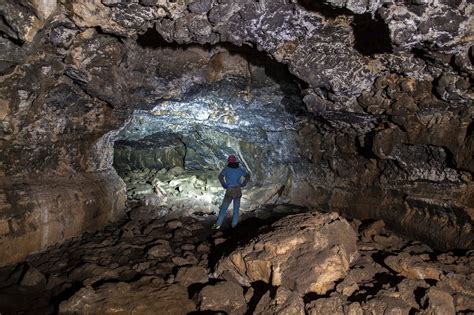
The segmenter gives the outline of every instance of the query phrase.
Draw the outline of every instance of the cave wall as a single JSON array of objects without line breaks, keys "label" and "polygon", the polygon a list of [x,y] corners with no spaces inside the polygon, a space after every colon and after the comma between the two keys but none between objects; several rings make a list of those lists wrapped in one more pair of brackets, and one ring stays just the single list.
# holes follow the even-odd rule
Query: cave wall
[{"label": "cave wall", "polygon": [[[473,248],[474,198],[472,176],[474,170],[473,91],[472,4],[467,1],[430,1],[407,3],[325,1],[315,6],[311,1],[144,0],[44,1],[6,1],[0,3],[0,76],[0,157],[0,197],[0,248],[16,248],[17,252],[1,259],[0,264],[17,261],[29,253],[88,229],[94,229],[119,216],[124,208],[124,185],[112,169],[113,143],[121,129],[136,109],[148,110],[164,100],[179,100],[202,84],[214,84],[229,75],[245,77],[245,65],[229,62],[206,49],[191,47],[197,45],[207,47],[221,43],[253,48],[287,66],[290,72],[304,83],[301,91],[310,119],[297,130],[300,159],[312,166],[294,174],[286,193],[292,202],[363,218],[383,218],[397,229],[442,248],[453,247]],[[49,226],[50,219],[38,219],[41,224],[26,224],[30,215],[40,218],[40,213],[50,213],[56,218],[87,218],[98,212],[101,219],[90,225],[56,219],[70,234],[52,227],[44,241],[21,247],[21,238],[41,230],[40,225]],[[84,188],[84,178],[101,186],[107,192],[98,196],[96,191]],[[373,34],[382,44],[374,45],[368,40]],[[11,191],[29,191],[11,198]],[[72,200],[79,210],[71,211]],[[78,193],[79,199],[70,199]]]}]

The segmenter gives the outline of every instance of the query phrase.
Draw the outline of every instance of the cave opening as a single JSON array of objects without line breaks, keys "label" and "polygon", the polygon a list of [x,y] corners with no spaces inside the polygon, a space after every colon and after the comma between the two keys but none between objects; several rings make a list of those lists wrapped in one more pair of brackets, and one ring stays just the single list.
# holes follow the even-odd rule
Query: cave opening
[{"label": "cave opening", "polygon": [[[311,119],[302,100],[302,91],[307,86],[291,74],[286,66],[273,60],[265,54],[251,47],[239,47],[228,44],[215,46],[207,45],[181,45],[166,43],[154,29],[149,29],[137,38],[137,42],[145,51],[159,53],[164,62],[157,64],[151,75],[159,79],[164,78],[179,85],[180,95],[153,101],[146,109],[134,110],[130,118],[119,131],[114,143],[113,166],[127,185],[127,197],[130,208],[153,207],[160,209],[160,214],[179,211],[184,215],[213,215],[219,207],[224,191],[220,186],[218,175],[225,165],[227,156],[233,154],[237,156],[241,166],[251,174],[252,180],[242,199],[242,210],[253,210],[263,205],[292,202],[285,195],[285,190],[291,187],[292,169],[302,162],[299,154],[297,131],[302,122]],[[176,61],[171,67],[166,62],[168,55]],[[191,84],[183,82],[191,78],[195,81]]]}]

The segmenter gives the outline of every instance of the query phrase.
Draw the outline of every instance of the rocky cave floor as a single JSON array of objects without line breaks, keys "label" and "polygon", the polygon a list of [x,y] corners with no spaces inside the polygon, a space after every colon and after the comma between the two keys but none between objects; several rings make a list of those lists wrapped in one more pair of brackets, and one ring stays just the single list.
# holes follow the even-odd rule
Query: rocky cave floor
[{"label": "rocky cave floor", "polygon": [[[124,172],[120,177],[125,181],[127,188],[127,198],[128,204],[135,207],[140,205],[155,206],[161,206],[163,214],[179,211],[189,214],[194,213],[196,209],[208,209],[212,212],[211,208],[218,208],[223,196],[223,191],[218,180],[218,171],[211,172],[195,171],[185,171],[182,167],[176,166],[169,170],[163,169],[157,170],[146,168]],[[213,206],[209,207],[212,202]]]},{"label": "rocky cave floor", "polygon": [[[320,294],[314,293],[299,294],[293,290],[256,280],[248,286],[243,285],[227,272],[218,273],[218,265],[232,253],[243,252],[250,243],[256,249],[263,240],[262,234],[273,237],[272,233],[279,233],[278,238],[284,245],[295,248],[300,245],[283,241],[292,237],[283,232],[302,228],[290,218],[308,214],[294,214],[302,209],[282,205],[266,207],[271,217],[265,220],[256,218],[254,213],[247,213],[235,230],[225,226],[222,231],[211,231],[211,217],[179,217],[175,214],[157,218],[150,207],[137,208],[127,213],[130,217],[114,223],[95,233],[87,233],[28,257],[26,262],[0,269],[0,314],[49,314],[53,313],[76,314],[319,314],[474,314],[474,250],[464,251],[436,252],[426,245],[397,236],[385,227],[383,221],[363,222],[347,219],[354,232],[358,252],[350,264],[341,260],[331,260],[323,277],[314,277],[315,268],[300,260],[295,279],[314,278],[323,283],[328,276],[333,281],[326,281]],[[321,239],[333,237],[323,225],[313,232],[313,238]],[[266,254],[269,262],[283,258],[269,246]],[[333,263],[347,264],[346,271],[334,277],[339,267]],[[281,220],[290,220],[282,223],[289,229],[279,230],[272,227]],[[303,258],[308,247],[296,248]],[[344,220],[334,213],[331,221]],[[328,216],[317,212],[310,212],[315,216]],[[241,268],[253,268],[250,263]]]}]

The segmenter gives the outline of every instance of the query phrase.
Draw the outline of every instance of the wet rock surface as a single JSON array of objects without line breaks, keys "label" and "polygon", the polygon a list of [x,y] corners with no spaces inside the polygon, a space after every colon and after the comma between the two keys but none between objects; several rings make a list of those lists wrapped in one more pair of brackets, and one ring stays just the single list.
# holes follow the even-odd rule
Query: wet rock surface
[{"label": "wet rock surface", "polygon": [[[474,303],[472,272],[474,268],[474,255],[473,251],[436,252],[426,245],[398,237],[379,223],[348,221],[334,213],[309,212],[264,220],[256,218],[253,211],[253,217],[241,221],[237,228],[215,232],[210,229],[211,222],[195,217],[162,216],[158,219],[125,219],[96,232],[74,238],[61,245],[49,247],[46,251],[28,257],[27,262],[0,268],[0,313],[5,314],[54,314],[107,314],[112,312],[150,314],[192,314],[198,312],[224,312],[230,314],[378,314],[383,312],[441,314],[469,313]],[[278,278],[276,272],[279,267],[284,281],[285,269],[298,268],[300,277],[292,283],[261,278],[243,283],[236,278],[235,268],[222,268],[236,257],[237,253],[245,260],[260,256],[263,264],[273,262],[274,280]],[[343,247],[351,248],[352,258],[332,261],[331,267],[340,270],[338,276],[325,280],[332,283],[326,290],[315,292],[305,278],[313,279],[314,271],[323,264],[310,267],[309,263],[285,258],[285,252],[314,257],[337,257],[344,251]],[[313,242],[298,243],[289,239],[289,226],[299,224],[303,227],[292,239],[296,240],[307,234],[312,235]],[[246,274],[266,273],[266,267],[259,268],[249,262],[241,271]],[[279,256],[263,261],[264,256],[275,252],[270,240],[280,240]],[[403,266],[387,264],[391,257],[405,257]],[[424,272],[437,269],[436,277],[419,277],[421,266]],[[347,231],[339,236],[332,234],[334,225],[342,225]],[[258,251],[248,252],[245,248],[259,245],[267,244]],[[215,239],[223,239],[222,243],[215,245]],[[337,252],[330,250],[339,245]]]}]

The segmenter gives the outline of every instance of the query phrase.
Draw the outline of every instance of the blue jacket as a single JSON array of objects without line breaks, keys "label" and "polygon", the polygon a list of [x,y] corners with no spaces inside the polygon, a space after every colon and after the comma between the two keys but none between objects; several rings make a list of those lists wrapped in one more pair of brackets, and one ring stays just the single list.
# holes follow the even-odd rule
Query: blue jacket
[{"label": "blue jacket", "polygon": [[[227,166],[223,169],[219,175],[219,179],[222,185],[227,184],[228,188],[244,186],[249,182],[250,176],[247,171],[246,171],[240,167],[236,168],[232,168]],[[242,183],[241,181],[241,177],[244,177],[244,181]]]}]

